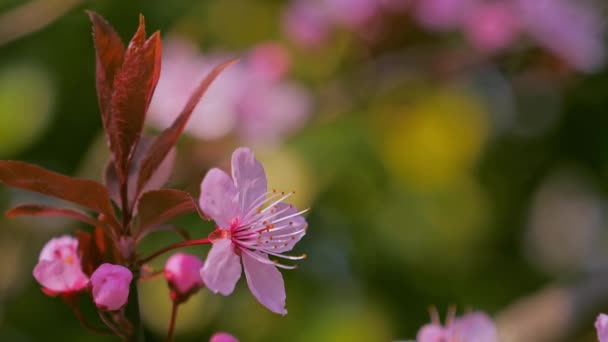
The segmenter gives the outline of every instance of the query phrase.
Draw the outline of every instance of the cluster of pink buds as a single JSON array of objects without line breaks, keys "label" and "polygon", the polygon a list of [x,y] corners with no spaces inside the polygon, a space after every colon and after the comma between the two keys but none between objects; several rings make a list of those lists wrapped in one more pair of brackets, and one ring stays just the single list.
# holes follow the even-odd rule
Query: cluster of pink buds
[{"label": "cluster of pink buds", "polygon": [[[32,274],[47,295],[61,297],[73,310],[83,326],[96,332],[113,334],[127,341],[142,341],[142,331],[137,290],[138,281],[146,280],[150,269],[148,262],[160,255],[180,247],[204,244],[213,244],[205,262],[195,255],[177,253],[169,257],[163,269],[153,273],[163,274],[168,284],[168,294],[173,302],[173,313],[169,326],[167,340],[172,341],[178,306],[205,286],[213,292],[229,295],[240,277],[242,263],[249,287],[257,300],[273,312],[286,315],[284,281],[277,268],[296,268],[273,259],[299,260],[306,257],[285,255],[305,234],[307,225],[302,212],[284,202],[291,194],[268,191],[264,169],[249,148],[239,148],[232,154],[232,176],[219,169],[210,170],[201,185],[201,194],[198,203],[187,192],[162,188],[169,179],[175,159],[175,145],[200,99],[218,75],[235,61],[223,63],[213,69],[202,79],[173,123],[156,137],[144,136],[142,131],[150,102],[160,75],[161,55],[161,40],[158,31],[146,38],[144,19],[141,15],[137,32],[126,47],[114,30],[101,16],[90,12],[96,51],[96,85],[102,121],[111,155],[105,171],[105,184],[89,180],[72,178],[20,161],[0,161],[0,182],[8,186],[39,193],[72,203],[95,214],[76,208],[58,208],[35,204],[24,204],[10,210],[7,215],[11,217],[24,215],[69,217],[90,225],[92,230],[52,239],[43,248]],[[180,230],[167,224],[172,218],[196,211],[202,219],[213,219],[217,227],[207,238],[185,241],[170,245],[148,255],[138,253],[138,245],[148,235],[160,230]],[[80,310],[77,298],[82,295],[88,295],[97,307],[103,328],[91,323]],[[214,342],[237,342],[230,334],[217,333],[210,340]]]}]

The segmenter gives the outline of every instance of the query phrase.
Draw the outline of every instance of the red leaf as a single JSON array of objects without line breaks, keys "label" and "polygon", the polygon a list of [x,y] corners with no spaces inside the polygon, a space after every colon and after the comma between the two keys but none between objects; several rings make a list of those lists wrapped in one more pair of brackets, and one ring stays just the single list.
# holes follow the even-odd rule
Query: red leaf
[{"label": "red leaf", "polygon": [[118,229],[119,225],[116,220],[107,190],[103,185],[91,180],[79,179],[66,176],[44,169],[38,166],[18,161],[0,161],[0,182],[10,186],[43,194],[71,202],[104,214],[109,219],[109,223]]},{"label": "red leaf", "polygon": [[229,66],[237,62],[237,60],[231,60],[215,67],[201,82],[190,98],[179,116],[175,120],[171,126],[164,130],[154,143],[143,160],[138,180],[136,194],[141,193],[144,186],[152,176],[171,149],[173,148],[184,129],[193,111],[208,88],[220,73]]},{"label": "red leaf", "polygon": [[117,175],[122,182],[126,181],[130,160],[134,149],[139,140],[143,126],[147,109],[160,74],[161,41],[159,31],[155,32],[146,42],[145,37],[145,26],[144,17],[140,15],[140,21],[138,29],[126,50],[122,66],[115,78],[113,84],[108,131],[110,146],[113,154]]},{"label": "red leaf", "polygon": [[[129,209],[136,209],[135,189],[142,159],[151,147],[154,139],[150,137],[142,137],[137,146],[131,162],[127,182],[128,188],[127,193]],[[142,192],[159,189],[165,185],[171,176],[174,167],[176,156],[176,152],[174,147],[167,155],[165,159],[145,185]],[[117,205],[121,206],[120,188],[120,184],[112,161],[110,161],[106,167],[104,174],[105,183],[112,199]],[[136,211],[132,214],[136,215]]]},{"label": "red leaf", "polygon": [[125,48],[119,36],[103,17],[92,11],[87,11],[93,26],[93,34],[96,53],[96,85],[99,105],[104,129],[108,131],[110,113],[109,112],[113,89],[114,78],[120,69],[123,62]]},{"label": "red leaf", "polygon": [[57,208],[33,204],[24,204],[11,209],[6,214],[7,217],[12,218],[19,216],[32,216],[55,217],[66,217],[78,220],[93,226],[102,226],[103,224],[99,221],[82,212],[74,209],[62,208]]},{"label": "red leaf", "polygon": [[170,189],[162,189],[160,190],[155,190],[144,193],[139,200],[138,215],[139,220],[138,227],[139,234],[145,233],[146,229],[152,228],[168,221],[178,216],[191,212],[196,211],[197,207],[192,197],[186,192]]},{"label": "red leaf", "polygon": [[115,249],[112,248],[113,244],[109,237],[103,231],[100,227],[96,227],[92,233],[81,231],[76,231],[76,237],[78,240],[78,250],[81,261],[83,272],[89,276],[104,262],[115,263],[118,255]]}]

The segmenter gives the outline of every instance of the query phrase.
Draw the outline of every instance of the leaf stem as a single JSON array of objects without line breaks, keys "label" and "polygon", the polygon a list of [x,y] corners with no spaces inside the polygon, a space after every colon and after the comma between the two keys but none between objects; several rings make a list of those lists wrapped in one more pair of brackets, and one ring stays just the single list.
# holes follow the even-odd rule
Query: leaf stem
[{"label": "leaf stem", "polygon": [[172,306],[172,310],[170,322],[167,334],[167,338],[166,341],[168,342],[172,342],[173,340],[173,336],[175,328],[178,309],[179,304],[178,302],[174,300]]}]

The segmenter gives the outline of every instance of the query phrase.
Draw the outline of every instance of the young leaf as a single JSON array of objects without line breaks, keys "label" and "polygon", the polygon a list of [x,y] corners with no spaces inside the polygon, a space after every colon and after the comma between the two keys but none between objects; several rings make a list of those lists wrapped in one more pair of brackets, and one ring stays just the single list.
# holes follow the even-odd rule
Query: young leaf
[{"label": "young leaf", "polygon": [[112,248],[113,244],[100,227],[96,227],[92,233],[80,231],[76,231],[76,237],[78,240],[78,249],[82,268],[84,273],[90,276],[102,263],[106,262],[113,263],[117,258],[117,254],[116,250]]},{"label": "young leaf", "polygon": [[104,214],[109,219],[109,223],[116,228],[120,227],[117,223],[107,190],[103,185],[91,180],[79,179],[66,176],[44,169],[38,166],[18,161],[0,161],[0,182],[9,186],[39,193],[71,202]]},{"label": "young leaf", "polygon": [[108,131],[110,146],[112,150],[117,174],[121,182],[125,182],[127,175],[132,152],[139,140],[148,106],[160,74],[161,43],[159,31],[155,32],[146,42],[145,37],[145,26],[144,17],[140,15],[140,23],[137,31],[133,37],[126,50],[122,67],[114,79],[110,110],[109,131]]},{"label": "young leaf", "polygon": [[237,62],[237,60],[231,60],[217,66],[205,77],[191,96],[181,113],[175,120],[172,125],[163,131],[160,136],[156,139],[146,155],[142,163],[136,189],[136,194],[141,193],[145,185],[154,173],[171,149],[173,148],[184,129],[193,111],[206,91],[218,75],[227,67]]},{"label": "young leaf", "polygon": [[32,204],[24,204],[11,209],[6,214],[7,217],[12,218],[19,216],[31,216],[54,217],[65,217],[75,219],[93,226],[105,226],[103,223],[78,210],[66,208],[56,208],[47,206]]},{"label": "young leaf", "polygon": [[109,112],[113,89],[114,78],[122,66],[123,62],[125,48],[119,36],[103,17],[92,11],[87,11],[93,26],[93,35],[96,54],[96,84],[98,100],[103,124],[107,134],[109,128]]},{"label": "young leaf", "polygon": [[197,210],[196,204],[193,198],[186,192],[170,189],[162,189],[147,192],[142,195],[139,201],[138,210],[138,216],[139,220],[138,227],[139,234],[144,233],[146,230],[164,223],[178,216]]}]

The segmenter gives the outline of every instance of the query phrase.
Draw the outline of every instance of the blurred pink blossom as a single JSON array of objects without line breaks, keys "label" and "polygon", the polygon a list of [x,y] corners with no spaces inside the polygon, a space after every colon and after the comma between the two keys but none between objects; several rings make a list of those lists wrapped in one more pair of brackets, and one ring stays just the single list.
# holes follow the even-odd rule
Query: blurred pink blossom
[{"label": "blurred pink blossom", "polygon": [[227,333],[221,332],[217,332],[219,333],[215,333],[210,339],[209,342],[240,342],[235,337]]},{"label": "blurred pink blossom", "polygon": [[129,287],[133,276],[130,270],[123,266],[104,263],[95,270],[91,276],[92,292],[94,301],[98,308],[105,310],[114,311],[119,309],[125,305],[127,301],[129,293]]},{"label": "blurred pink blossom", "polygon": [[597,331],[597,334],[599,342],[608,342],[608,315],[601,313],[597,318],[595,323],[595,327]]},{"label": "blurred pink blossom", "polygon": [[284,32],[293,40],[303,46],[313,48],[322,46],[326,41],[332,28],[332,24],[328,14],[321,1],[309,0],[297,0],[290,2],[283,14],[282,24]]},{"label": "blurred pink blossom", "polygon": [[508,47],[513,43],[520,31],[520,24],[516,14],[512,5],[505,2],[496,2],[494,3],[482,3],[474,7],[467,16],[464,25],[465,34],[472,46],[481,51],[489,53],[493,53]]},{"label": "blurred pink blossom", "polygon": [[[203,140],[218,139],[232,132],[247,142],[254,142],[270,143],[275,142],[287,134],[301,127],[310,114],[311,99],[307,92],[301,87],[283,78],[289,67],[289,57],[280,47],[266,42],[243,61],[225,70],[209,89],[204,99],[195,109],[186,129],[186,133]],[[229,58],[224,55],[203,55],[190,43],[182,39],[174,38],[166,41],[161,75],[150,105],[149,116],[149,124],[161,129],[169,126],[185,104],[189,96],[205,74],[218,63]]]},{"label": "blurred pink blossom", "polygon": [[294,206],[282,202],[292,194],[267,192],[267,181],[263,167],[255,158],[253,152],[246,148],[239,148],[232,154],[232,178],[222,170],[215,168],[210,170],[202,181],[200,203],[201,209],[214,220],[218,228],[209,236],[213,244],[201,273],[206,286],[213,292],[228,295],[232,293],[241,274],[241,259],[249,288],[259,302],[275,313],[286,315],[285,303],[286,295],[282,276],[277,267],[289,269],[296,268],[269,259],[269,255],[290,260],[299,260],[306,257],[285,255],[305,234],[307,225],[305,220]]},{"label": "blurred pink blossom", "polygon": [[204,285],[200,273],[200,271],[203,266],[201,259],[196,256],[180,252],[172,255],[167,261],[164,268],[164,275],[172,291],[171,295],[173,300],[182,301],[186,299]]},{"label": "blurred pink blossom", "polygon": [[430,30],[439,31],[444,31],[454,29],[460,26],[464,21],[466,16],[472,9],[474,5],[474,0],[418,0],[414,9],[414,17],[422,26]]},{"label": "blurred pink blossom", "polygon": [[434,322],[423,326],[418,332],[416,342],[499,342],[495,325],[489,317],[484,312],[472,312],[461,317],[453,319],[448,318],[448,321],[444,327],[438,322]]},{"label": "blurred pink blossom", "polygon": [[365,25],[374,17],[380,13],[380,2],[377,0],[325,0],[325,5],[326,9],[333,19],[340,24],[352,29],[359,28]]},{"label": "blurred pink blossom", "polygon": [[605,55],[603,40],[603,33],[604,26],[598,10],[582,1],[576,0],[513,0],[517,6],[519,14],[526,31],[542,46],[558,56],[573,67],[583,71],[593,71],[603,63]]},{"label": "blurred pink blossom", "polygon": [[33,271],[33,276],[43,287],[44,292],[51,295],[63,294],[80,291],[88,285],[89,279],[83,272],[78,254],[78,240],[68,235],[52,239],[45,244],[39,256],[39,261]]}]

